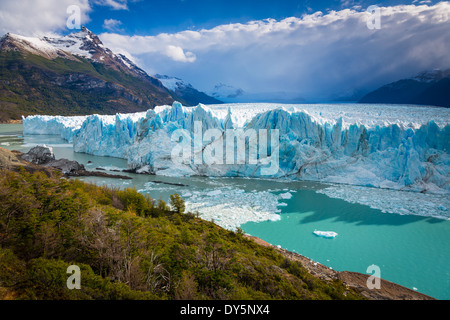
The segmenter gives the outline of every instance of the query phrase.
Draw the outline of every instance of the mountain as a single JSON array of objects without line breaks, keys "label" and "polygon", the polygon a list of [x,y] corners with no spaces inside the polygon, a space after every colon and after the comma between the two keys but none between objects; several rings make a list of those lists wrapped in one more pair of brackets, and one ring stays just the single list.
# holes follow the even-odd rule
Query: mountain
[{"label": "mountain", "polygon": [[409,104],[430,105],[435,106],[450,107],[450,69],[444,70],[435,70],[422,72],[412,78],[400,80],[383,86],[376,90],[369,93],[359,100],[360,103],[384,103]]},{"label": "mountain", "polygon": [[162,85],[159,80],[149,75],[123,55],[117,54],[106,48],[98,37],[84,27],[78,32],[59,37],[32,38],[8,33],[0,39],[0,121],[20,119],[22,115],[37,114],[81,115],[90,114],[113,114],[119,112],[135,112],[147,110],[157,105],[171,104],[177,97]]},{"label": "mountain", "polygon": [[198,103],[207,104],[219,104],[224,103],[216,98],[210,96],[203,92],[201,92],[194,88],[191,84],[187,83],[181,79],[174,77],[163,75],[156,74],[154,77],[161,81],[165,87],[175,94],[176,96],[180,98],[180,101],[184,101],[186,105],[193,106],[200,104]]}]

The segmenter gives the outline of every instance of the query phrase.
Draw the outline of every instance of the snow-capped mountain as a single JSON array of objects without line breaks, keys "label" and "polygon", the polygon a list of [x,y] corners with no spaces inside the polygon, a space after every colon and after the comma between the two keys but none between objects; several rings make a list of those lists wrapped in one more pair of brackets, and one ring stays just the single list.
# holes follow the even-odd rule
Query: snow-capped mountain
[{"label": "snow-capped mountain", "polygon": [[388,103],[409,104],[430,105],[435,106],[450,107],[450,69],[443,70],[437,69],[422,72],[410,78],[404,79],[387,84],[365,95],[359,102],[364,103]]},{"label": "snow-capped mountain", "polygon": [[149,75],[122,54],[116,54],[106,47],[94,33],[83,27],[80,31],[64,36],[56,36],[39,38],[29,37],[8,33],[0,39],[0,54],[5,66],[0,69],[0,104],[6,107],[0,109],[0,120],[14,119],[27,114],[56,114],[67,115],[97,113],[104,114],[120,112],[135,112],[150,109],[157,105],[172,104],[175,95],[165,88],[159,80]]},{"label": "snow-capped mountain", "polygon": [[185,104],[192,106],[196,105],[200,103],[207,104],[219,104],[223,102],[220,100],[210,96],[203,92],[201,92],[193,87],[192,85],[179,78],[165,75],[156,74],[154,77],[160,80],[166,88],[175,93],[177,97],[179,97],[187,103]]},{"label": "snow-capped mountain", "polygon": [[17,52],[26,52],[46,58],[52,60],[58,58],[58,57],[67,59],[77,61],[76,57],[69,51],[61,49],[47,42],[42,39],[33,37],[27,37],[10,33],[8,33],[0,39],[0,50],[4,52],[10,51]]},{"label": "snow-capped mountain", "polygon": [[42,41],[49,44],[55,48],[69,52],[75,55],[81,56],[103,64],[110,68],[131,74],[137,77],[150,77],[146,72],[137,66],[125,56],[122,54],[115,54],[110,49],[105,47],[99,38],[93,33],[85,27],[83,26],[79,32],[72,33],[68,35],[60,37],[44,37]]}]

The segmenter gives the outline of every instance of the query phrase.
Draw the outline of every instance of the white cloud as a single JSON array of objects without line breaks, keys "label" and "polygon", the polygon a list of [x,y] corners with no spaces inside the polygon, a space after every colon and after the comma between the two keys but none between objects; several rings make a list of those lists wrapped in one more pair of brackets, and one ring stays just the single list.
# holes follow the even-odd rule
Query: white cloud
[{"label": "white cloud", "polygon": [[129,10],[128,4],[130,3],[142,1],[143,0],[92,0],[93,3],[97,5],[104,6],[111,8],[113,10]]},{"label": "white cloud", "polygon": [[122,24],[122,22],[118,20],[114,19],[105,19],[103,24],[103,28],[109,31],[114,32],[118,32],[123,31],[120,27]]},{"label": "white cloud", "polygon": [[67,12],[67,8],[72,5],[76,5],[80,8],[81,18],[81,24],[86,24],[89,20],[89,14],[91,10],[88,0],[23,0],[19,1],[15,0],[0,0],[0,33],[3,34],[8,32],[26,35],[41,35],[50,32],[58,32],[67,28],[66,23],[70,15]]},{"label": "white cloud", "polygon": [[191,52],[187,52],[185,53],[183,49],[181,47],[170,45],[169,44],[166,48],[166,55],[175,61],[182,62],[193,62],[196,60],[196,56]]},{"label": "white cloud", "polygon": [[346,9],[325,14],[318,12],[299,17],[292,17],[279,21],[271,19],[223,25],[210,29],[190,30],[172,34],[165,33],[154,36],[128,36],[106,33],[99,36],[110,49],[127,52],[140,61],[147,70],[183,77],[201,89],[207,90],[219,82],[228,83],[250,92],[284,91],[310,99],[325,100],[337,95],[349,93],[356,89],[371,89],[375,86],[404,77],[410,76],[425,69],[439,67],[450,67],[450,2],[443,2],[433,6],[421,5],[405,5],[390,7],[381,7],[381,30],[368,30],[366,22],[369,14],[364,10]]},{"label": "white cloud", "polygon": [[94,0],[93,2],[98,5],[105,6],[109,7],[114,10],[128,10],[127,0]]}]

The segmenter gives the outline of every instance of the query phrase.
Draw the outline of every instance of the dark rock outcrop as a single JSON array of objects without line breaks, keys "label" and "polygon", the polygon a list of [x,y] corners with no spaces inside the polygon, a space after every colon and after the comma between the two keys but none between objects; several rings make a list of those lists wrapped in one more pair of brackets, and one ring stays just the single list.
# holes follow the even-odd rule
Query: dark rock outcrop
[{"label": "dark rock outcrop", "polygon": [[55,159],[55,157],[52,148],[44,145],[42,146],[37,146],[32,148],[28,153],[19,155],[19,158],[32,164],[44,168],[50,168],[55,169],[61,172],[67,176],[93,176],[126,179],[133,179],[127,176],[114,175],[103,172],[87,171],[84,166],[76,161],[65,159]]},{"label": "dark rock outcrop", "polygon": [[42,165],[47,164],[55,160],[55,157],[52,148],[45,145],[41,146],[38,146],[34,147],[27,153],[22,155],[21,158],[26,161],[37,165]]}]

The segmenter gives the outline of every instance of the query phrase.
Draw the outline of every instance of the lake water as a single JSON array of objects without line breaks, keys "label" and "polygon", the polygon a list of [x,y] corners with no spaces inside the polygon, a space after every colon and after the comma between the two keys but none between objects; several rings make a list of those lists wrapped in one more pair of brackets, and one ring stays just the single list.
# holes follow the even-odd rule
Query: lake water
[{"label": "lake water", "polygon": [[[330,186],[317,183],[225,178],[205,178],[199,177],[179,178],[121,173],[131,176],[133,180],[110,179],[86,177],[81,180],[118,187],[133,187],[157,199],[168,200],[169,195],[177,192],[184,197],[190,210],[200,212],[201,217],[231,229],[239,226],[247,233],[260,238],[270,243],[301,254],[313,260],[339,271],[345,270],[365,273],[372,263],[380,267],[382,278],[440,299],[450,299],[450,251],[447,246],[450,241],[450,220],[429,217],[386,213],[368,206],[333,198],[321,192]],[[71,145],[56,136],[22,136],[22,125],[0,125],[0,146],[25,152],[37,144],[46,144],[53,147],[56,157],[72,159],[84,164],[87,169],[103,168],[109,170],[126,168],[126,160],[74,153]],[[445,197],[436,199],[431,195],[404,193],[386,190],[381,194],[376,190],[364,189],[365,195],[372,193],[388,208],[394,202],[384,201],[392,194],[398,203],[412,197],[419,199],[424,208],[436,208],[446,213],[449,201]],[[331,239],[322,238],[313,234],[313,230],[333,231],[339,234]]]}]

